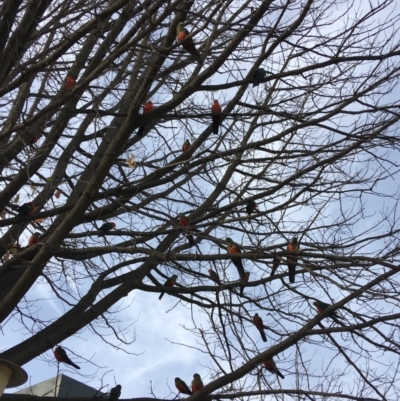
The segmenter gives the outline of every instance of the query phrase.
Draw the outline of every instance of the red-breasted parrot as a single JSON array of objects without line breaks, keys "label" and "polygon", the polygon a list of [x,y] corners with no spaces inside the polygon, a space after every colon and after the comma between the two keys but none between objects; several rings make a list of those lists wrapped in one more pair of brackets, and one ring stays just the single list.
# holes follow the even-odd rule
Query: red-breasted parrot
[{"label": "red-breasted parrot", "polygon": [[272,358],[271,358],[263,361],[263,364],[265,367],[269,372],[277,374],[280,378],[284,379],[285,378],[282,373],[278,370]]},{"label": "red-breasted parrot", "polygon": [[[296,266],[298,258],[298,256],[296,255],[288,255],[287,258],[287,263],[289,271],[289,279],[290,283],[295,283]],[[299,246],[298,242],[297,237],[293,237],[291,241],[288,243],[287,250],[294,253],[299,251]]]},{"label": "red-breasted parrot", "polygon": [[116,225],[116,224],[112,222],[105,222],[100,228],[101,234],[98,235],[99,237],[106,234],[106,233],[110,231],[117,226]]},{"label": "red-breasted parrot", "polygon": [[63,362],[67,364],[76,368],[76,369],[80,369],[81,368],[74,363],[73,363],[67,355],[65,350],[60,346],[57,346],[54,351],[54,355],[57,361],[59,362]]},{"label": "red-breasted parrot", "polygon": [[262,68],[259,68],[255,70],[253,76],[253,87],[258,86],[261,80],[265,77],[267,72],[266,70]]},{"label": "red-breasted parrot", "polygon": [[192,385],[192,389],[193,393],[194,393],[200,390],[204,387],[203,383],[199,374],[197,374],[197,373],[193,375]]},{"label": "red-breasted parrot", "polygon": [[[143,110],[143,114],[145,114],[153,110],[154,108],[154,106],[151,100],[148,100],[146,104],[144,105]],[[146,125],[143,126],[138,128],[137,135],[141,136],[143,133],[146,127]]]},{"label": "red-breasted parrot", "polygon": [[[246,211],[249,216],[253,213],[253,212],[258,211],[257,206],[257,205],[254,200],[249,200],[249,201],[246,206]],[[250,217],[249,220],[250,222]]]},{"label": "red-breasted parrot", "polygon": [[[242,283],[246,283],[246,274],[243,267],[242,259],[240,258],[232,258],[232,262],[236,267],[239,273],[240,278],[242,282]],[[236,254],[241,253],[241,251],[239,245],[234,242],[231,238],[226,238],[227,248],[228,253],[231,254]],[[243,293],[244,286],[241,286],[240,296],[244,294]]]},{"label": "red-breasted parrot", "polygon": [[[183,153],[187,151],[191,146],[190,140],[186,139],[182,147],[182,149]],[[188,161],[186,164],[185,162],[185,166],[187,169],[189,165]]]},{"label": "red-breasted parrot", "polygon": [[189,221],[188,217],[183,214],[184,213],[179,213],[179,222],[180,226],[185,228],[189,226]]},{"label": "red-breasted parrot", "polygon": [[[169,278],[168,278],[164,284],[165,287],[172,287],[174,286],[176,282],[178,277],[177,275],[174,275]],[[163,292],[162,292],[159,297],[159,300],[161,300],[161,299],[165,293]]]},{"label": "red-breasted parrot", "polygon": [[176,29],[177,35],[177,40],[184,48],[188,53],[192,55],[195,60],[201,65],[203,62],[199,53],[194,44],[192,37],[188,37],[189,33],[189,32],[185,27],[184,29],[184,24],[181,20],[181,22],[179,22]]},{"label": "red-breasted parrot", "polygon": [[185,152],[188,150],[189,150],[189,149],[191,145],[190,141],[187,139],[186,139],[182,147],[182,151]]},{"label": "red-breasted parrot", "polygon": [[66,89],[68,90],[72,90],[76,84],[76,80],[72,77],[73,76],[67,75],[65,82]]},{"label": "red-breasted parrot", "polygon": [[184,381],[177,377],[176,379],[175,377],[175,385],[179,392],[184,394],[191,395],[194,393],[192,392]]},{"label": "red-breasted parrot", "polygon": [[275,253],[274,252],[272,268],[270,277],[273,277],[276,271],[280,264],[281,260],[279,256]]},{"label": "red-breasted parrot", "polygon": [[219,127],[221,123],[222,115],[222,109],[218,101],[219,100],[214,100],[214,101],[211,107],[212,120],[213,124],[213,134],[215,134],[217,135],[219,131]]},{"label": "red-breasted parrot", "polygon": [[245,284],[247,284],[249,282],[250,272],[246,271],[245,270],[245,275],[243,280],[240,280],[243,282],[241,286],[240,287],[240,296],[243,296],[243,290],[244,292]]},{"label": "red-breasted parrot", "polygon": [[111,389],[109,395],[109,399],[112,401],[118,401],[120,396],[121,396],[121,389],[122,389],[121,385],[117,385],[117,386]]},{"label": "red-breasted parrot", "polygon": [[35,145],[38,140],[39,139],[37,135],[34,135],[31,139],[29,143],[31,149],[35,149]]},{"label": "red-breasted parrot", "polygon": [[185,232],[188,239],[190,245],[193,246],[195,245],[194,237],[193,236],[188,234],[189,221],[188,217],[183,214],[184,213],[179,213],[179,224],[183,229],[184,233]]},{"label": "red-breasted parrot", "polygon": [[40,233],[36,232],[29,238],[28,243],[28,247],[31,247],[38,243],[39,243],[41,235]]},{"label": "red-breasted parrot", "polygon": [[221,283],[218,273],[211,269],[209,269],[208,272],[210,276],[211,279],[219,285],[221,285]]},{"label": "red-breasted parrot", "polygon": [[35,204],[33,202],[29,202],[21,205],[18,209],[18,216],[25,216],[33,212],[35,208]]},{"label": "red-breasted parrot", "polygon": [[254,317],[253,315],[253,320],[252,320],[255,326],[256,326],[260,333],[263,341],[266,342],[267,342],[266,334],[265,334],[263,326],[263,322],[261,318],[262,317],[259,317],[258,313],[255,313]]},{"label": "red-breasted parrot", "polygon": [[[318,301],[314,301],[313,304],[315,306],[319,313],[323,312],[326,309],[332,305],[330,305],[325,303],[321,301],[317,300]],[[335,311],[333,313],[332,311],[330,315],[335,317],[339,319],[341,319]]]}]

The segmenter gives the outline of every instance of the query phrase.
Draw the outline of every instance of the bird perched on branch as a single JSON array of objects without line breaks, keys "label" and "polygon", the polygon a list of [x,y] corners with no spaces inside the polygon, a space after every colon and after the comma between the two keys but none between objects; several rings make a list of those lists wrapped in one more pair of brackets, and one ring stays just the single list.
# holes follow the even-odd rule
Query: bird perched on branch
[{"label": "bird perched on branch", "polygon": [[199,374],[197,374],[197,373],[193,375],[192,385],[192,389],[193,393],[194,393],[200,390],[204,387],[203,383]]},{"label": "bird perched on branch", "polygon": [[97,236],[99,237],[106,234],[106,233],[110,231],[117,226],[116,225],[116,224],[112,222],[106,222],[101,226],[99,230],[102,232]]},{"label": "bird perched on branch", "polygon": [[218,273],[211,269],[209,269],[208,272],[211,279],[219,285],[221,285],[221,283]]},{"label": "bird perched on branch", "polygon": [[265,77],[267,72],[266,70],[262,68],[259,68],[255,70],[253,76],[253,87],[258,86],[261,80]]},{"label": "bird perched on branch", "polygon": [[263,363],[265,367],[269,372],[277,374],[277,375],[283,379],[286,378],[281,373],[276,367],[275,363],[272,358],[270,358],[265,360],[264,359]]},{"label": "bird perched on branch", "polygon": [[[246,283],[248,280],[248,278],[246,282],[246,273],[244,270],[243,263],[241,258],[232,258],[232,262],[236,267],[239,273],[240,279],[242,283]],[[240,254],[241,252],[239,245],[235,243],[232,239],[228,237],[226,240],[227,246],[227,250],[229,254]],[[244,285],[242,285],[240,293],[241,297],[243,295]]]},{"label": "bird perched on branch", "polygon": [[[327,309],[327,308],[331,306],[331,305],[328,304],[318,300],[317,300],[313,302],[314,307],[315,306],[319,313],[320,313]],[[340,320],[340,316],[335,312],[337,311],[333,311],[327,316],[333,316],[338,319]]]},{"label": "bird perched on branch", "polygon": [[[184,153],[188,150],[190,149],[191,145],[190,141],[187,139],[186,139],[182,147],[182,152]],[[188,161],[186,164],[185,162],[185,166],[187,169],[189,165]]]},{"label": "bird perched on branch", "polygon": [[[174,275],[169,278],[168,278],[164,284],[164,287],[173,287],[175,284],[177,280],[178,275]],[[159,300],[161,300],[161,299],[165,293],[163,292],[162,292],[159,297]]]},{"label": "bird perched on branch", "polygon": [[76,368],[76,369],[80,369],[81,368],[74,363],[73,363],[67,355],[66,351],[60,346],[57,346],[54,351],[54,355],[57,361],[59,362],[63,362],[67,364]]},{"label": "bird perched on branch", "polygon": [[70,75],[67,75],[65,82],[65,86],[67,90],[72,90],[76,84],[76,80]]},{"label": "bird perched on branch", "polygon": [[189,140],[187,139],[186,139],[182,147],[182,151],[185,152],[191,147],[191,144]]},{"label": "bird perched on branch", "polygon": [[250,273],[251,272],[245,271],[244,279],[241,280],[242,283],[240,287],[240,296],[243,296],[243,292],[245,287],[245,283],[246,285],[249,281]]},{"label": "bird perched on branch", "polygon": [[256,314],[253,316],[253,320],[252,320],[255,326],[256,326],[260,333],[263,341],[266,342],[267,340],[264,330],[263,326],[263,322],[261,318],[262,317],[259,317],[258,313],[254,313]]},{"label": "bird perched on branch", "polygon": [[[154,106],[151,100],[148,100],[146,104],[144,105],[143,110],[143,114],[145,114],[153,110],[154,108]],[[146,125],[139,127],[138,132],[137,130],[137,135],[141,136],[143,133],[147,125]]]},{"label": "bird perched on branch", "polygon": [[[289,279],[290,283],[295,283],[296,266],[298,258],[298,256],[296,255],[288,255],[287,259],[287,263],[289,271]],[[288,243],[287,250],[292,253],[298,252],[299,250],[299,246],[298,242],[297,237],[293,237],[291,241]]]},{"label": "bird perched on branch", "polygon": [[272,268],[270,277],[273,277],[276,271],[280,264],[281,260],[279,256],[275,253],[274,252]]},{"label": "bird perched on branch", "polygon": [[28,247],[31,247],[38,243],[39,243],[41,235],[40,233],[36,232],[29,238],[28,243]]},{"label": "bird perched on branch", "polygon": [[18,207],[18,216],[25,216],[33,212],[35,208],[35,206],[34,202],[27,202],[29,203],[25,203]]},{"label": "bird perched on branch", "polygon": [[192,38],[193,37],[188,37],[189,33],[189,31],[184,27],[184,23],[182,21],[178,23],[176,30],[177,36],[177,40],[184,48],[189,54],[191,54],[198,64],[202,65],[204,63],[203,62],[199,53],[195,46],[194,42]]},{"label": "bird perched on branch", "polygon": [[219,100],[214,100],[214,101],[211,107],[212,120],[213,124],[213,134],[218,134],[222,116],[222,109],[218,101]]},{"label": "bird perched on branch", "polygon": [[194,393],[192,392],[184,381],[177,377],[176,379],[175,377],[175,385],[179,392],[184,394],[191,395]]},{"label": "bird perched on branch", "polygon": [[35,149],[36,148],[35,145],[38,140],[39,139],[37,135],[34,135],[31,139],[29,143],[29,145],[31,149]]},{"label": "bird perched on branch", "polygon": [[194,237],[192,235],[188,234],[189,221],[188,217],[183,214],[184,213],[179,213],[179,224],[182,228],[186,234],[187,237],[190,245],[193,246],[195,245]]},{"label": "bird perched on branch", "polygon": [[[246,206],[246,211],[249,216],[253,213],[253,212],[258,211],[257,206],[257,205],[254,200],[249,200],[249,201]],[[249,220],[250,222],[250,217]]]},{"label": "bird perched on branch", "polygon": [[109,399],[112,401],[118,401],[120,396],[121,396],[121,389],[122,389],[121,385],[117,385],[117,386],[113,388],[110,390]]}]

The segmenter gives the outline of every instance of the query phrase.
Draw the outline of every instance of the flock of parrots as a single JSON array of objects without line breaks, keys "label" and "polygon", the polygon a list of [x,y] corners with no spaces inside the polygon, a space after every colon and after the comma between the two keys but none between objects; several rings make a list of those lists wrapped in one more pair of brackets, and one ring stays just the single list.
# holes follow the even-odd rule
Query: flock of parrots
[{"label": "flock of parrots", "polygon": [[[178,23],[177,30],[177,40],[184,48],[199,64],[203,63],[200,55],[196,48],[192,38],[188,37],[189,33],[184,27],[183,21]],[[295,283],[296,266],[298,258],[299,246],[298,240],[295,236],[287,245],[287,250],[289,254],[287,257],[288,274],[290,283]],[[179,378],[175,378],[175,385],[179,392],[185,394],[190,395],[204,387],[200,375],[196,373],[193,376],[191,391],[186,383]],[[250,273],[244,271],[242,259],[238,258],[232,257],[232,261],[239,273],[240,279],[240,296],[242,296],[244,288],[249,279]],[[222,109],[217,99],[213,101],[211,108],[213,127],[213,133],[218,134],[221,118]],[[77,369],[81,368],[71,361],[66,352],[61,346],[57,346],[54,351],[54,356],[58,362],[63,362]],[[186,236],[191,246],[195,246],[194,236],[188,233],[189,223],[189,219],[181,212],[178,217],[178,221],[181,228],[186,232]],[[262,319],[256,312],[252,319],[253,323],[260,332],[262,340],[266,342],[267,340]],[[22,205],[18,208],[18,216],[25,216],[35,211],[35,206],[33,202],[29,202]],[[262,361],[265,368],[272,373],[277,374],[280,378],[284,379],[283,375],[277,368],[272,358]],[[230,238],[226,238],[227,250],[230,255],[241,254],[240,246]],[[253,79],[253,86],[257,86],[266,75],[266,70],[259,68],[254,72]],[[118,385],[111,389],[109,397],[113,401],[117,401],[121,394],[121,385]],[[112,222],[106,222],[100,228],[100,236],[105,234],[117,226]],[[254,200],[250,200],[246,206],[246,211],[249,216],[249,220],[252,213],[258,211],[257,206]],[[28,246],[29,248],[40,242],[40,233],[35,232],[29,239]],[[278,255],[274,255],[271,273],[271,278],[282,261]],[[318,312],[322,312],[330,306],[324,302],[318,301],[313,302]],[[175,285],[178,277],[177,275],[173,275],[166,280],[163,287],[171,287]],[[213,269],[208,270],[211,279],[219,285],[221,285],[221,281],[218,275]],[[66,89],[71,90],[75,85],[75,80],[71,77],[67,75],[66,84]],[[155,109],[153,103],[149,99],[144,107],[143,114]],[[182,147],[183,153],[190,149],[191,143],[187,138]],[[137,130],[137,135],[141,136],[147,126],[142,126]],[[31,142],[32,146],[38,139],[34,137]],[[159,299],[161,299],[166,292],[161,292]],[[335,312],[331,315],[340,318]]]}]

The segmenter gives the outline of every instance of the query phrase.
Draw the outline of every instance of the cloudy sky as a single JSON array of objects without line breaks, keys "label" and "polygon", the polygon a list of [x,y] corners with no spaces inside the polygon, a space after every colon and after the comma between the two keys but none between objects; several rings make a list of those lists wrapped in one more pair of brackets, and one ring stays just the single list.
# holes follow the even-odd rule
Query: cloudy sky
[{"label": "cloudy sky", "polygon": [[[351,264],[347,272],[334,271],[335,263],[303,259],[301,264],[316,269],[316,273],[297,275],[295,285],[288,286],[285,266],[279,267],[277,279],[247,288],[244,294],[256,302],[244,302],[226,289],[219,298],[224,307],[220,315],[209,307],[201,307],[165,294],[162,300],[158,300],[159,293],[134,290],[105,315],[113,330],[101,319],[61,343],[80,370],[56,362],[51,349],[25,365],[30,385],[52,378],[60,372],[105,392],[116,384],[122,384],[122,398],[153,397],[172,399],[176,394],[173,378],[178,377],[190,384],[194,373],[199,373],[205,383],[241,366],[245,362],[296,332],[316,314],[311,300],[320,299],[328,303],[338,302],[385,270],[381,266],[364,269]],[[209,229],[208,238],[201,241],[197,248],[183,249],[180,253],[214,254],[226,252],[221,242],[228,236],[252,249],[285,249],[287,239],[298,234],[301,239],[301,249],[310,252],[324,252],[323,245],[332,244],[335,255],[373,255],[396,247],[388,240],[376,237],[398,227],[395,207],[399,177],[395,149],[375,149],[370,150],[374,155],[392,159],[393,164],[370,160],[370,152],[356,152],[344,164],[332,162],[325,177],[334,177],[349,189],[364,185],[363,179],[385,171],[386,179],[374,185],[375,195],[369,193],[341,198],[336,187],[320,184],[311,186],[311,190],[321,190],[316,202],[312,199],[279,209],[296,191],[296,182],[257,201],[260,212],[271,211],[251,221],[234,219],[244,216],[243,205],[236,207],[223,224],[204,222],[201,230]],[[359,376],[355,372],[355,364],[365,371],[370,363],[369,380],[375,383],[381,377],[397,377],[397,357],[379,350],[362,338],[355,340],[351,333],[338,333],[332,336],[340,345],[334,348],[327,334],[307,337],[274,358],[285,379],[281,380],[262,370],[265,380],[257,380],[262,367],[254,369],[242,382],[246,391],[261,388],[312,388],[319,391],[338,391],[360,394]],[[328,122],[295,132],[289,144],[286,137],[263,145],[262,149],[250,149],[242,156],[246,162],[233,175],[217,205],[221,207],[236,201],[241,190],[243,199],[278,186],[280,182],[323,157],[323,152],[301,157],[309,150],[341,140],[343,133],[358,134],[373,121],[375,114],[359,116],[356,112],[363,108],[361,103],[353,103],[342,113]],[[337,93],[329,78],[343,74],[347,79],[342,88],[357,87],[359,80],[350,81],[349,76],[361,76],[374,67],[367,62],[347,72],[334,67],[328,72],[285,77],[277,83],[272,80],[254,88],[249,85],[242,99],[221,128],[221,138],[210,138],[201,143],[195,157],[233,149],[241,144],[251,119],[240,115],[250,111],[246,105],[273,104],[278,112],[309,113],[313,119],[334,109]],[[22,305],[37,321],[13,317],[1,329],[1,350],[8,349],[30,337],[29,330],[37,331],[53,319],[62,316],[79,295],[86,293],[92,281],[80,262],[62,264],[58,258],[50,266],[62,287],[60,293],[66,302],[57,297],[44,279],[40,278],[27,295]],[[114,218],[118,230],[154,231],[179,212],[192,212],[214,191],[218,180],[235,155],[228,154],[212,167],[213,179],[194,178],[166,197],[148,206],[143,214],[129,213]],[[180,153],[185,137],[194,142],[210,123],[210,116],[204,118],[163,121],[145,138],[123,154],[121,160],[133,153],[142,167],[128,173],[133,181],[174,160]],[[323,18],[337,21],[306,33],[294,44],[289,39],[262,64],[274,73],[301,68],[300,57],[289,58],[289,49],[300,53],[304,46],[311,48],[318,42],[318,34],[338,32],[344,23],[366,12],[361,1],[347,11],[348,1],[333,5]],[[213,263],[208,261],[180,262],[178,284],[188,287],[214,284],[207,277],[209,267],[216,268],[225,282],[238,280],[237,270],[228,259]],[[398,306],[391,288],[387,288],[387,297],[378,297],[373,291],[345,306],[356,315],[344,309],[340,312],[345,325],[361,322],[364,318],[392,312],[390,304]],[[195,93],[174,112],[208,113],[212,100],[218,97],[223,107],[227,107],[239,88],[234,87],[223,90],[206,90]],[[84,223],[72,230],[78,237],[68,239],[65,245],[85,248],[109,243],[115,244],[132,239],[128,234],[101,238],[89,234],[97,228],[91,223]],[[246,77],[252,66],[252,58],[239,63],[229,61],[206,85],[224,84]],[[254,129],[254,141],[273,137],[296,125],[297,121],[285,119],[271,124],[272,115],[264,114]],[[252,283],[270,277],[271,259],[258,261],[243,261]],[[91,259],[90,274],[95,274],[132,256],[115,254]],[[250,320],[258,311],[267,327],[268,342],[263,343],[257,330]],[[373,35],[377,24],[390,18],[395,8],[394,3],[367,24]],[[152,98],[157,107],[173,98],[173,89],[162,87]],[[395,86],[383,95],[377,93],[372,100],[383,103],[398,102],[398,93]],[[334,52],[333,43],[327,43],[324,55],[321,48],[309,53],[315,63]],[[200,291],[192,298],[207,305],[216,298],[215,291]],[[197,65],[192,64],[172,76],[179,82],[189,79]],[[88,133],[111,123],[111,118],[103,117],[91,126]],[[361,332],[373,342],[382,340],[377,333],[367,329]],[[171,264],[159,265],[159,270],[168,277],[175,272]],[[382,324],[380,331],[397,342],[398,337]],[[271,13],[262,23],[263,32],[278,14]],[[97,140],[88,141],[85,150],[92,153],[97,149]],[[271,153],[279,149],[284,157],[271,161]],[[133,264],[119,270],[118,275],[131,271],[138,266]],[[296,17],[296,11],[288,10],[285,23]],[[51,176],[51,169],[46,165],[41,172],[44,177]],[[276,87],[268,103],[265,98],[274,83]],[[185,244],[185,238],[180,235],[173,247]],[[314,93],[307,93],[307,83],[317,86]],[[326,318],[322,323],[326,327],[338,325]],[[321,377],[332,374],[333,380],[325,384]],[[228,332],[229,348],[225,343],[222,327]],[[332,228],[338,220],[347,221],[338,229]],[[73,134],[79,122],[74,120],[69,128]],[[30,234],[26,231],[20,238],[24,245]],[[312,182],[314,172],[304,178],[304,182]],[[319,266],[330,266],[332,270],[317,271]],[[376,238],[357,244],[354,239]],[[155,248],[159,243],[155,240],[145,245]],[[162,283],[165,279],[155,271],[154,276]],[[278,93],[288,97],[287,101],[279,101]],[[138,202],[160,190],[156,188],[153,193],[146,193]],[[62,197],[53,204],[62,205],[66,199]],[[371,44],[366,32],[363,45]],[[200,41],[206,35],[200,32],[196,40]],[[295,84],[305,88],[290,91]],[[361,182],[346,182],[348,176]],[[376,384],[385,390],[386,382]],[[102,296],[107,295],[112,289],[103,291]],[[233,390],[228,386],[222,390],[228,392]],[[391,228],[391,218],[397,222]],[[247,177],[252,177],[247,188]]]}]

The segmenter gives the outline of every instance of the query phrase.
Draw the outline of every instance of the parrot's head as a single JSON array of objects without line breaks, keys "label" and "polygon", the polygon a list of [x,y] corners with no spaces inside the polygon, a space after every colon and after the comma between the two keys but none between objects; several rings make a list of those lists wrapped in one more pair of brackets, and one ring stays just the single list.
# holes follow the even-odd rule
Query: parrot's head
[{"label": "parrot's head", "polygon": [[218,100],[214,100],[214,104],[217,105],[219,104]]},{"label": "parrot's head", "polygon": [[227,239],[226,237],[226,243],[228,244],[232,244],[233,242],[233,240],[232,239],[228,237]]},{"label": "parrot's head", "polygon": [[291,241],[293,244],[297,245],[298,241],[297,237],[293,237]]},{"label": "parrot's head", "polygon": [[201,380],[201,378],[199,374],[195,373],[193,376],[194,379],[198,379]]},{"label": "parrot's head", "polygon": [[258,312],[257,314],[256,312],[253,318],[256,318],[254,319],[259,318]]},{"label": "parrot's head", "polygon": [[116,388],[120,390],[121,390],[122,386],[121,385],[117,385]]},{"label": "parrot's head", "polygon": [[260,68],[256,71],[259,71],[257,72],[263,75],[266,75],[267,71],[265,69],[261,68]]},{"label": "parrot's head", "polygon": [[175,281],[177,280],[178,276],[174,274],[172,277],[172,280]]},{"label": "parrot's head", "polygon": [[113,222],[111,222],[112,227],[115,228],[116,226],[117,225]]},{"label": "parrot's head", "polygon": [[318,306],[319,304],[319,302],[318,301],[314,301],[313,304],[314,306]]},{"label": "parrot's head", "polygon": [[184,24],[181,20],[178,24],[176,29],[177,33],[180,33],[184,28]]},{"label": "parrot's head", "polygon": [[36,231],[33,235],[33,237],[38,238],[42,235],[41,234],[37,232]]}]

